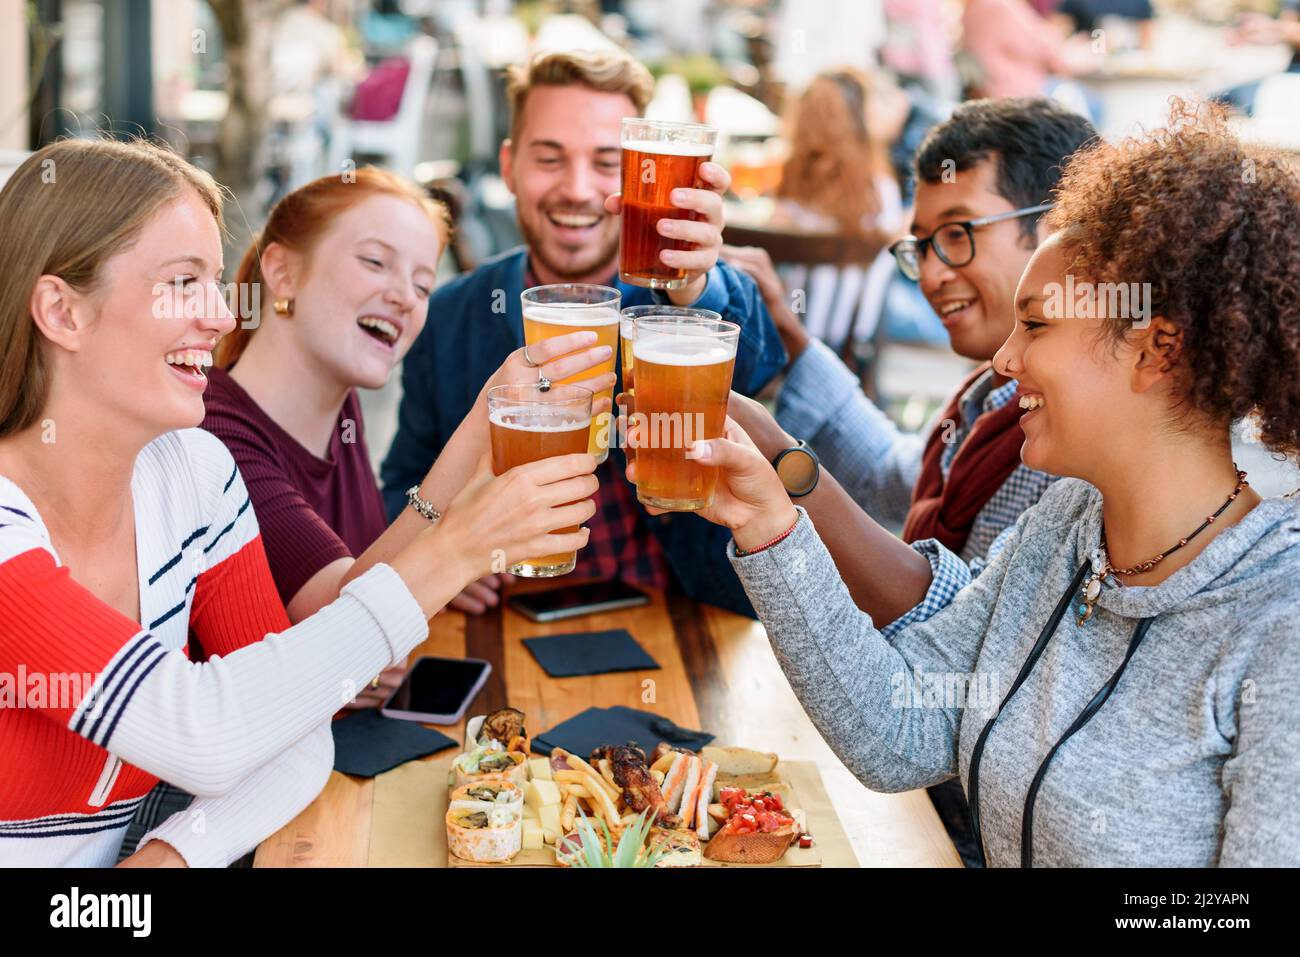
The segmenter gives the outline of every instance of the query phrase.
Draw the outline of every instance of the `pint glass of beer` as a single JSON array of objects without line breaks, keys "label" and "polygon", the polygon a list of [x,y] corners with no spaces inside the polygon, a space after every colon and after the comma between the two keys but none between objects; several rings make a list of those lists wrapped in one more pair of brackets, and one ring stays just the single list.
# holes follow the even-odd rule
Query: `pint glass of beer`
[{"label": "pint glass of beer", "polygon": [[633,350],[636,385],[635,410],[639,442],[636,452],[638,500],[643,504],[670,511],[694,511],[711,506],[717,478],[717,468],[685,458],[690,442],[723,436],[740,328],[710,311],[664,306],[634,320]]},{"label": "pint glass of beer", "polygon": [[693,248],[690,243],[661,236],[656,229],[661,218],[697,219],[696,213],[674,207],[670,198],[674,188],[699,188],[698,167],[712,157],[718,130],[707,126],[626,117],[622,122],[622,203],[620,259],[620,279],[631,284],[658,289],[674,289],[686,285],[686,270],[665,265],[659,258],[664,249],[683,250]]},{"label": "pint glass of beer", "polygon": [[[596,345],[610,346],[611,356],[607,362],[559,381],[564,385],[614,371],[618,347],[621,295],[617,289],[601,285],[567,283],[534,287],[523,291],[521,296],[525,343],[530,346],[552,337],[579,331],[594,331],[599,336]],[[588,449],[601,463],[608,457],[609,436],[612,426],[610,413],[606,412],[592,418]],[[612,398],[612,389],[597,394],[596,398]]]},{"label": "pint glass of beer", "polygon": [[[497,386],[488,391],[489,426],[494,474],[500,475],[517,466],[559,455],[587,452],[591,423],[592,393],[584,388],[568,385],[554,385],[545,391],[535,384]],[[570,573],[576,565],[576,553],[570,552],[524,560],[507,568],[509,573],[525,577],[554,577]],[[577,526],[557,530],[551,534],[576,532]]]},{"label": "pint glass of beer", "polygon": [[635,320],[638,316],[662,309],[658,306],[628,307],[622,311],[620,322],[620,349],[623,397],[623,403],[621,411],[625,423],[624,442],[624,451],[628,465],[635,461],[635,448],[629,439],[635,424],[634,418],[635,408],[635,386],[634,359],[632,345],[635,333]]}]

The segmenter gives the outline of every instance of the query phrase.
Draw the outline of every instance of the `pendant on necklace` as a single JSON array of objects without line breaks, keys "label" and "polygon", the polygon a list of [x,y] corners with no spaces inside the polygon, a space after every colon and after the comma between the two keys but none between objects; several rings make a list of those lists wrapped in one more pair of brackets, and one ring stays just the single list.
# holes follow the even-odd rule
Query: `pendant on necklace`
[{"label": "pendant on necklace", "polygon": [[1099,569],[1094,561],[1094,572],[1085,585],[1083,593],[1084,602],[1077,607],[1077,625],[1082,626],[1091,618],[1096,603],[1101,593],[1101,581],[1107,571],[1105,562],[1102,561]]}]

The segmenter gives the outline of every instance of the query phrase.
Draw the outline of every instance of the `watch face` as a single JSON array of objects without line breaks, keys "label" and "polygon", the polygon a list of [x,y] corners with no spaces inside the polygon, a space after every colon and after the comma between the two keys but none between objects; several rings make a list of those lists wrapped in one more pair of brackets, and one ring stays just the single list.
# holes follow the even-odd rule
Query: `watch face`
[{"label": "watch face", "polygon": [[794,448],[783,453],[777,466],[778,475],[788,492],[793,495],[805,494],[815,486],[818,473],[818,465],[814,458],[802,448]]}]

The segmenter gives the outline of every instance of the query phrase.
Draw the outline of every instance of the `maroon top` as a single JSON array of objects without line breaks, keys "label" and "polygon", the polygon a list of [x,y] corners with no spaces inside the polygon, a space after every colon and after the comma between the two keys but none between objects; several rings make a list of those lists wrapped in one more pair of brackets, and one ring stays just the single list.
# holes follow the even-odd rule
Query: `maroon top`
[{"label": "maroon top", "polygon": [[384,532],[388,524],[364,438],[360,403],[355,391],[349,391],[331,442],[328,461],[315,457],[265,413],[255,401],[226,371],[211,367],[205,396],[206,416],[201,426],[221,439],[233,455],[251,497],[270,567],[281,598],[286,605],[317,572],[336,559],[360,555]]}]

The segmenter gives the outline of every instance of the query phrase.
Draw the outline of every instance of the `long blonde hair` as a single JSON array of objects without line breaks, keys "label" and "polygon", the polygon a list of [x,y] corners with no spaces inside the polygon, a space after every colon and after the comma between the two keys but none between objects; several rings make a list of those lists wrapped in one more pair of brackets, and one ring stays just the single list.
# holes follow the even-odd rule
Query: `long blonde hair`
[{"label": "long blonde hair", "polygon": [[872,91],[869,79],[861,70],[841,69],[817,75],[795,105],[790,154],[784,165],[777,197],[790,199],[811,210],[834,218],[843,234],[857,235],[871,228],[883,205],[876,180],[887,168],[883,150],[867,126],[867,104]]},{"label": "long blonde hair", "polygon": [[194,188],[221,226],[222,191],[211,177],[166,148],[143,140],[130,141],[65,139],[48,145],[24,160],[0,192],[0,246],[6,258],[0,270],[0,438],[21,431],[36,422],[47,399],[49,380],[39,331],[30,313],[30,299],[37,280],[43,275],[57,276],[79,291],[92,291],[104,262],[131,244],[157,210],[183,195],[185,188]]}]

